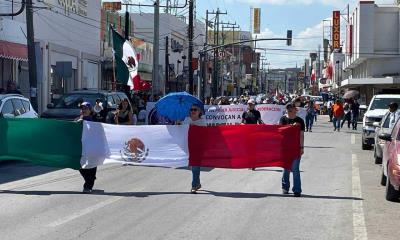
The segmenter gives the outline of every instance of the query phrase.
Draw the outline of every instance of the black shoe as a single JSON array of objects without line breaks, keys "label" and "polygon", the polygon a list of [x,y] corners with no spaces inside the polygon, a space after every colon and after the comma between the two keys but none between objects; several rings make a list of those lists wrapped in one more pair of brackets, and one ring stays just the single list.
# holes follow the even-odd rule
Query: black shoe
[{"label": "black shoe", "polygon": [[84,188],[82,192],[83,193],[88,194],[92,193],[92,189]]},{"label": "black shoe", "polygon": [[282,194],[286,194],[284,195],[289,194],[289,191],[285,189],[282,189]]},{"label": "black shoe", "polygon": [[294,197],[301,197],[301,193],[294,193]]},{"label": "black shoe", "polygon": [[312,132],[312,129],[310,129],[309,132]]}]

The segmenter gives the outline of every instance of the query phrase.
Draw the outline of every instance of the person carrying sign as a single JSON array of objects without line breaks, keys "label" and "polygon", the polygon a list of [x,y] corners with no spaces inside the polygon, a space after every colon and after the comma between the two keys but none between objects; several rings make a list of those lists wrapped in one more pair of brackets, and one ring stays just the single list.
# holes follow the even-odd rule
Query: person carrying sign
[{"label": "person carrying sign", "polygon": [[[264,124],[261,118],[261,113],[257,110],[255,108],[255,103],[254,99],[250,99],[247,103],[248,103],[248,109],[242,115],[242,124]],[[256,169],[254,168],[250,169],[254,171]]]},{"label": "person carrying sign", "polygon": [[257,110],[255,108],[255,103],[254,99],[250,99],[247,103],[248,103],[248,109],[242,115],[242,124],[264,124],[261,118],[261,113]]}]

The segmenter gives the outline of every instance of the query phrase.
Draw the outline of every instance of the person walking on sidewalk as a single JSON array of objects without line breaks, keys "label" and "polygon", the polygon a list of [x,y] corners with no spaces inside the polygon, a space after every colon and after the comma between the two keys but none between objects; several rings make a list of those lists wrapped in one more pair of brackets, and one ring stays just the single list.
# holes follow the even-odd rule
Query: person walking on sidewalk
[{"label": "person walking on sidewalk", "polygon": [[[95,168],[83,168],[79,169],[79,171],[85,182],[83,186],[83,193],[91,193],[96,179],[97,167],[93,167]],[[93,118],[91,104],[88,102],[84,102],[80,104],[81,111],[80,115],[76,121],[76,122],[91,121],[93,121]]]},{"label": "person walking on sidewalk", "polygon": [[359,115],[360,109],[360,105],[357,100],[358,99],[354,99],[350,106],[351,113],[352,127],[353,130],[357,130],[357,127]]},{"label": "person walking on sidewalk", "polygon": [[[295,197],[300,197],[302,190],[301,186],[300,167],[301,155],[299,158],[294,160],[292,166],[291,171],[284,169],[282,179],[282,194],[289,194],[290,184],[290,171],[293,175],[293,186],[292,190]],[[304,153],[304,138],[305,124],[302,118],[297,116],[297,108],[291,104],[287,104],[286,107],[287,115],[283,116],[280,120],[280,125],[299,125],[301,133],[300,138],[300,150],[302,156]]]},{"label": "person walking on sidewalk", "polygon": [[332,106],[333,118],[334,131],[336,131],[340,132],[341,122],[342,117],[343,119],[344,114],[344,110],[343,105],[340,100],[336,100],[336,103]]},{"label": "person walking on sidewalk", "polygon": [[[207,126],[206,121],[202,116],[202,111],[201,107],[195,104],[191,106],[190,113],[190,117],[185,118],[183,124],[190,125],[203,126]],[[191,193],[197,193],[198,190],[202,187],[200,181],[200,174],[201,168],[198,166],[191,166],[192,174],[192,184]]]}]

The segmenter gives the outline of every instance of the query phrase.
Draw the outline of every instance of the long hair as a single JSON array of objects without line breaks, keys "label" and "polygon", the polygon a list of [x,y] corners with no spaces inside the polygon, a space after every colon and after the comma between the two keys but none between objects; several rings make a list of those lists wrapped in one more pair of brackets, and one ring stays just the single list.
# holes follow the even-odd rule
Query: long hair
[{"label": "long hair", "polygon": [[125,102],[125,100],[128,104],[127,109],[125,110],[130,111],[131,111],[131,107],[129,103],[129,100],[125,98],[125,99],[120,102],[118,106],[118,110],[122,110],[123,108],[123,102]]}]

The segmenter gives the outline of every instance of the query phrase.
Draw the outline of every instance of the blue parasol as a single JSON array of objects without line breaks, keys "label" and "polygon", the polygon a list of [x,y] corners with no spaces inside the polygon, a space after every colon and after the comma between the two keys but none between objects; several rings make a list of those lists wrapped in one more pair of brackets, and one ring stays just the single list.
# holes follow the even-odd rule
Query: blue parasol
[{"label": "blue parasol", "polygon": [[175,93],[171,93],[160,99],[156,104],[156,108],[159,115],[166,117],[172,121],[183,120],[189,116],[189,111],[193,104],[198,105],[204,112],[204,106],[203,102],[196,97],[186,92],[177,92]]}]

